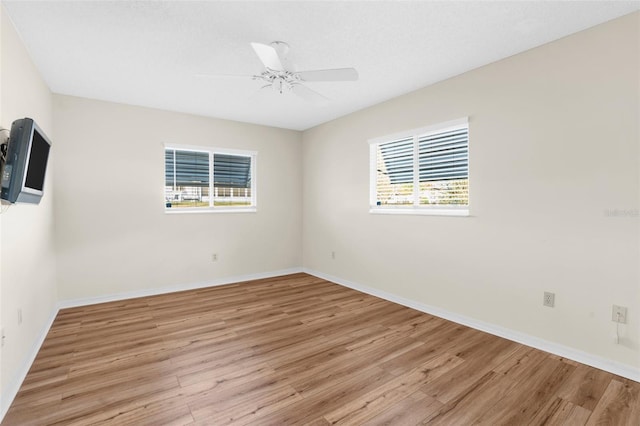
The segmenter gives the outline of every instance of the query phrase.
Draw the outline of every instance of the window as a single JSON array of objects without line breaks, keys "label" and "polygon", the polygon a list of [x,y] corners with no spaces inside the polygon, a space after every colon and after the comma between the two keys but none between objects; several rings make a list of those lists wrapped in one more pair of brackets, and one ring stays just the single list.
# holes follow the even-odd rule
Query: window
[{"label": "window", "polygon": [[370,211],[376,213],[397,213],[459,215],[469,215],[469,189],[468,120],[463,119],[376,139],[370,141],[371,178],[370,203]]},{"label": "window", "polygon": [[255,177],[257,152],[230,150],[212,148],[165,146],[165,211],[255,211],[256,203]]}]

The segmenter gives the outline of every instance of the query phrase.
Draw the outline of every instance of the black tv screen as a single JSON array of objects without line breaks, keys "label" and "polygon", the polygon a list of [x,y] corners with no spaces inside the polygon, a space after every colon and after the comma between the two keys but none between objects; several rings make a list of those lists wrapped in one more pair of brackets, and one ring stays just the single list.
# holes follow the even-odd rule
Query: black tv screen
[{"label": "black tv screen", "polygon": [[25,118],[14,121],[11,128],[8,145],[6,161],[2,173],[0,198],[12,203],[19,202],[38,204],[43,195],[44,185],[51,142],[32,118]]},{"label": "black tv screen", "polygon": [[46,169],[50,147],[50,145],[39,132],[34,132],[32,140],[32,144],[28,163],[25,181],[25,187],[42,191],[43,189]]}]

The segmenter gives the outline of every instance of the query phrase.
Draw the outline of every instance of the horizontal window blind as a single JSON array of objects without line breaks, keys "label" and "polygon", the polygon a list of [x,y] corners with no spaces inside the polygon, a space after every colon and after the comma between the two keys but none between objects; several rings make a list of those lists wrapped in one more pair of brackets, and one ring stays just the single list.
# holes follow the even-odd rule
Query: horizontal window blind
[{"label": "horizontal window blind", "polygon": [[390,184],[411,183],[413,180],[413,169],[414,157],[413,138],[409,138],[383,143],[379,145],[379,172],[384,174],[389,178]]},{"label": "horizontal window blind", "polygon": [[214,154],[214,187],[243,188],[250,188],[251,184],[251,157],[246,156],[222,154]]},{"label": "horizontal window blind", "polygon": [[419,178],[421,182],[462,179],[468,178],[468,128],[454,130],[420,137],[418,141],[419,146],[418,150],[419,154]]},{"label": "horizontal window blind", "polygon": [[174,150],[176,149],[167,149],[165,152],[165,174],[166,186],[184,186],[205,187],[209,187],[209,153],[205,152]]}]

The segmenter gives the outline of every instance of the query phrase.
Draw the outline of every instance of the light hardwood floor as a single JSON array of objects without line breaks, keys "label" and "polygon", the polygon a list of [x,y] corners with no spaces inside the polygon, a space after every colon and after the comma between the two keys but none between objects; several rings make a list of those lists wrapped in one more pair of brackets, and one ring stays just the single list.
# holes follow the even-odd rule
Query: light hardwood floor
[{"label": "light hardwood floor", "polygon": [[636,382],[361,293],[302,273],[290,276],[61,310],[2,425],[187,424],[217,425],[228,424],[283,425],[371,424],[496,425],[640,425],[640,384]]}]

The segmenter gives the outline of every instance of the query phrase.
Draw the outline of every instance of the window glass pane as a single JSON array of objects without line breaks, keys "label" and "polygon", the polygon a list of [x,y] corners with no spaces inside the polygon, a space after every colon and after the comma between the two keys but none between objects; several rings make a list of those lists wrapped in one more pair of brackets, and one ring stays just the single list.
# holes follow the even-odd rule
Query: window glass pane
[{"label": "window glass pane", "polygon": [[377,205],[413,205],[413,138],[399,140],[378,144],[376,151],[376,183]]},{"label": "window glass pane", "polygon": [[419,147],[419,167],[420,193],[419,204],[424,205],[443,205],[468,206],[468,127],[422,136],[418,139]]},{"label": "window glass pane", "polygon": [[216,153],[214,156],[214,206],[248,206],[252,204],[251,183],[251,156],[223,154]]},{"label": "window glass pane", "polygon": [[165,149],[165,204],[166,208],[202,207],[209,207],[209,154],[205,152],[192,151],[169,149]]}]

